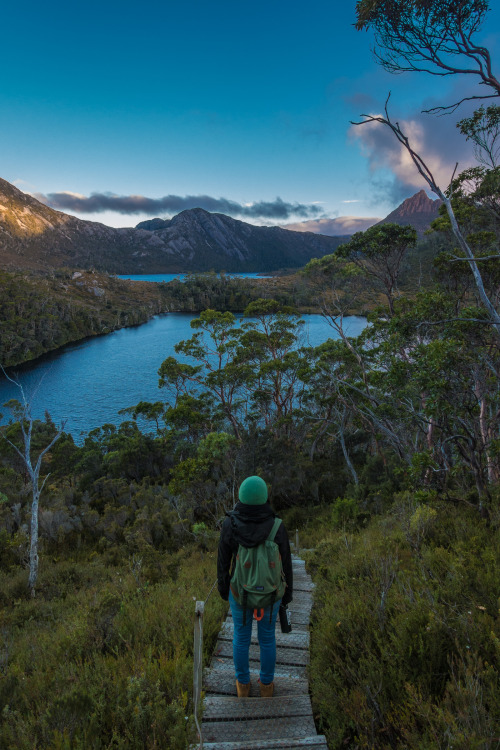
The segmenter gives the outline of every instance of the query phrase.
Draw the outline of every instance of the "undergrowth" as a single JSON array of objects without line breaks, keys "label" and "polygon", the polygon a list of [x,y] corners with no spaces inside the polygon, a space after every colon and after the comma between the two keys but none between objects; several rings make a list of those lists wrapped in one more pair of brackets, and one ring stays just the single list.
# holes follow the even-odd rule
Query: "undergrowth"
[{"label": "undergrowth", "polygon": [[326,734],[330,748],[409,748],[419,750],[490,750],[500,747],[500,565],[500,548],[498,542],[498,509],[492,512],[493,521],[487,524],[474,509],[460,504],[457,508],[435,498],[422,502],[409,492],[396,495],[390,512],[369,521],[351,512],[340,519],[335,504],[305,526],[304,537],[315,541],[315,551],[307,554],[308,567],[317,585],[312,625],[310,681],[314,710],[319,719],[319,729]]},{"label": "undergrowth", "polygon": [[[20,750],[38,748],[82,750],[105,748],[185,748],[194,737],[192,717],[193,637],[194,601],[205,597],[216,576],[216,553],[213,545],[209,552],[187,547],[173,554],[150,551],[148,561],[138,555],[112,561],[94,552],[79,551],[62,559],[43,560],[36,600],[28,599],[26,592],[26,571],[1,573],[0,646],[0,748]],[[210,656],[225,610],[225,603],[214,595],[206,608],[204,631],[205,660]],[[152,567],[156,570],[155,583],[148,579]]]}]

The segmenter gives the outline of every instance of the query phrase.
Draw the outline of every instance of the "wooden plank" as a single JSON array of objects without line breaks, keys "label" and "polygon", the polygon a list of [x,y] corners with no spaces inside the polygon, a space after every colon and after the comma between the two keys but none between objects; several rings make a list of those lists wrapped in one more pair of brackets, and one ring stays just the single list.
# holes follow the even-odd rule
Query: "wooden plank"
[{"label": "wooden plank", "polygon": [[[264,719],[249,721],[225,721],[203,722],[201,727],[205,743],[227,741],[235,743],[252,740],[284,740],[288,738],[293,739],[314,735],[316,729],[312,715],[287,718]],[[290,747],[288,743],[283,747]]]},{"label": "wooden plank", "polygon": [[329,750],[324,735],[315,735],[317,736],[305,737],[294,739],[290,738],[281,740],[280,739],[233,742],[235,741],[225,742],[204,743],[203,747],[207,750],[283,750],[306,747],[312,747],[318,750]]},{"label": "wooden plank", "polygon": [[[231,695],[236,695],[235,675],[233,663],[228,664],[228,660],[224,660],[225,666],[218,662],[213,668],[206,671],[204,678],[204,688],[206,694]],[[275,670],[275,690],[274,694],[277,698],[287,695],[308,695],[308,682],[305,668],[286,666],[283,671]],[[250,697],[260,697],[260,692],[258,680],[259,670],[250,670],[251,686]]]},{"label": "wooden plank", "polygon": [[[206,668],[203,679],[207,679],[207,675],[213,672],[218,674],[222,677],[225,675],[230,675],[233,681],[233,688],[235,688],[235,678],[234,665],[232,661],[225,658],[213,657],[210,667]],[[294,679],[307,679],[307,672],[305,666],[295,665],[280,665],[276,665],[275,673],[276,681],[287,678]],[[260,664],[250,664],[250,673],[251,681],[257,684],[259,676]]]},{"label": "wooden plank", "polygon": [[[290,649],[282,647],[277,650],[277,664],[288,664],[292,665],[305,666],[309,664],[309,651],[298,649]],[[215,649],[214,657],[233,659],[233,648],[231,642],[218,640]],[[250,661],[254,661],[260,662],[260,651],[259,646],[251,645],[249,651],[249,657]]]},{"label": "wooden plank", "polygon": [[280,698],[262,698],[258,699],[223,696],[207,696],[203,702],[204,709],[203,714],[203,721],[223,721],[237,719],[245,721],[260,719],[306,716],[312,715],[311,701],[308,695],[284,696]]},{"label": "wooden plank", "polygon": [[[308,630],[307,632],[293,631],[289,633],[283,633],[277,628],[275,633],[277,648],[284,646],[290,648],[297,648],[308,649],[310,641]],[[218,636],[220,640],[232,640],[234,635],[234,625],[232,621],[225,621]],[[251,643],[256,644],[258,643],[257,627],[253,626],[252,633]]]},{"label": "wooden plank", "polygon": [[[310,617],[308,612],[299,613],[295,612],[291,612],[292,616],[292,632],[309,632],[309,623]],[[281,631],[279,620],[277,620],[276,625],[276,634],[278,635]],[[233,622],[232,617],[228,616],[225,621],[226,622],[232,624]],[[254,623],[253,629],[257,634],[257,627]],[[221,625],[221,629],[222,627],[223,623]]]},{"label": "wooden plank", "polygon": [[293,585],[293,591],[307,591],[311,592],[315,590],[315,585],[311,581],[303,580],[294,580]]},{"label": "wooden plank", "polygon": [[276,634],[277,650],[274,697],[270,699],[260,699],[258,680],[260,661],[260,652],[257,635],[257,622],[252,623],[252,641],[249,651],[251,682],[250,698],[238,699],[236,693],[232,640],[234,633],[234,626],[230,610],[222,625],[210,668],[205,670],[203,682],[205,693],[202,733],[206,750],[281,750],[287,748],[310,747],[327,750],[325,737],[316,733],[308,690],[308,685],[306,668],[309,662],[309,619],[313,601],[312,594],[315,587],[305,568],[304,561],[294,556],[292,561],[294,574],[294,600],[289,606],[292,617],[292,633],[282,634],[277,620]]}]

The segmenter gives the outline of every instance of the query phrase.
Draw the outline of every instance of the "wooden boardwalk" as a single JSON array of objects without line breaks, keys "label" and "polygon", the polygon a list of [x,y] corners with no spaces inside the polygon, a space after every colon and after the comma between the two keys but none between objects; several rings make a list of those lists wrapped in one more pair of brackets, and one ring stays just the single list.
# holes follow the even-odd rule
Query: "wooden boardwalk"
[{"label": "wooden boardwalk", "polygon": [[271,698],[260,698],[258,682],[259,670],[259,651],[255,621],[250,650],[251,698],[237,698],[232,653],[233,624],[230,611],[220,631],[213,658],[204,676],[204,686],[205,694],[202,727],[203,747],[209,750],[242,750],[313,747],[327,750],[326,738],[316,732],[308,689],[307,668],[309,661],[309,625],[313,586],[310,576],[306,573],[303,559],[293,556],[294,578],[294,592],[293,601],[289,607],[292,614],[292,633],[282,635],[278,617],[276,626],[277,658],[275,677],[275,695]]}]

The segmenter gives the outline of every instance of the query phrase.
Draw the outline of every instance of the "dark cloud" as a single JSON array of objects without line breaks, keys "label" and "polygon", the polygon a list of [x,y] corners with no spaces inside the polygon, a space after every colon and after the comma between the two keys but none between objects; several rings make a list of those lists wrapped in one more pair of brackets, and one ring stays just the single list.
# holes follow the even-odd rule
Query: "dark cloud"
[{"label": "dark cloud", "polygon": [[109,193],[92,193],[89,197],[67,192],[62,192],[35,196],[51,208],[80,213],[93,214],[111,211],[125,215],[143,214],[156,217],[161,214],[175,214],[186,209],[201,208],[211,212],[218,212],[233,216],[239,216],[247,218],[276,219],[283,220],[294,216],[304,218],[318,217],[323,211],[318,205],[285,202],[279,196],[273,201],[260,201],[247,206],[225,198],[215,198],[206,195],[190,196],[169,195],[158,199],[148,198],[140,195],[122,196]]}]

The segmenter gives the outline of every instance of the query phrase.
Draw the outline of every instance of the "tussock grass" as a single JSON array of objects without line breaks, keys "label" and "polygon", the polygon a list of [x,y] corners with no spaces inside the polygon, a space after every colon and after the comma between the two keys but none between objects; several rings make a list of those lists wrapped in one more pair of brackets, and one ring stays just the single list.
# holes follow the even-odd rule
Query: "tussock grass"
[{"label": "tussock grass", "polygon": [[316,552],[308,554],[308,566],[317,584],[313,614],[310,679],[314,709],[331,748],[452,748],[461,750],[498,748],[500,739],[500,614],[500,550],[497,527],[486,524],[472,508],[454,507],[438,500],[418,505],[409,493],[400,493],[388,515],[373,518],[366,528],[353,528],[353,523],[340,523],[333,510],[321,542],[316,538]]},{"label": "tussock grass", "polygon": [[[157,553],[158,583],[149,582],[140,557],[121,559],[111,567],[102,555],[80,552],[61,561],[44,561],[41,571],[39,593],[34,601],[26,597],[25,573],[1,574],[2,606],[0,613],[0,669],[2,676],[0,683],[0,747],[21,749],[28,748],[185,748],[193,737],[191,697],[194,599],[204,598],[215,578],[216,553],[214,548],[203,554],[196,548],[187,548],[173,554]],[[205,620],[205,657],[210,655],[226,606],[216,594],[210,599]]]}]

